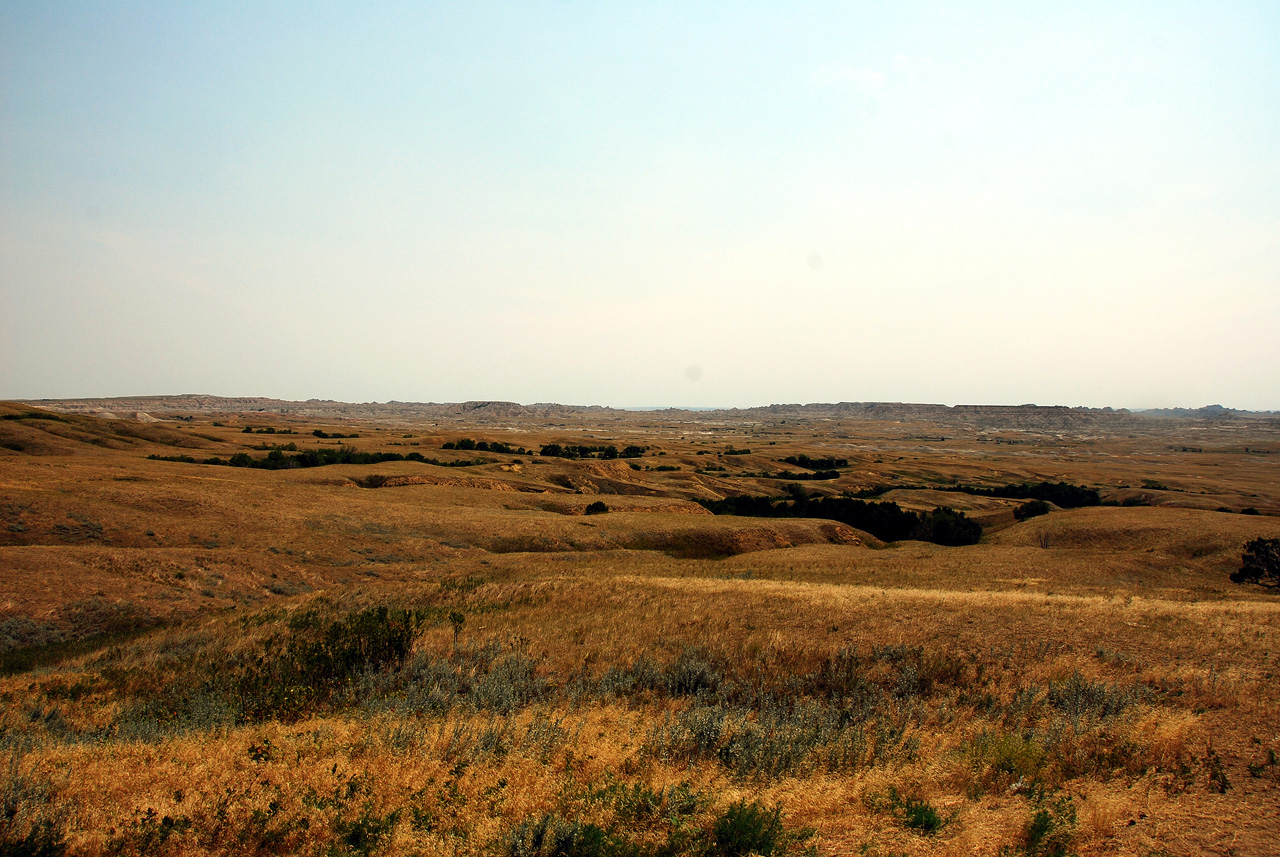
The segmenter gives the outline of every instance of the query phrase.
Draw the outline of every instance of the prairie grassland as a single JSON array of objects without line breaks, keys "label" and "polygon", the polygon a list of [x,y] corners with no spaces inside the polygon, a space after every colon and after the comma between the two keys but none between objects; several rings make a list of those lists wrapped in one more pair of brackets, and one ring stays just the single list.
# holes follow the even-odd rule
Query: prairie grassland
[{"label": "prairie grassland", "polygon": [[[236,420],[141,426],[74,416],[37,420],[15,405],[0,427],[0,699],[0,841],[10,854],[454,854],[459,855],[1271,853],[1280,830],[1280,596],[1227,581],[1247,539],[1280,536],[1280,518],[1213,511],[1222,506],[1280,509],[1279,456],[1245,453],[1238,425],[1213,453],[1173,453],[1174,435],[1020,438],[1017,445],[915,439],[936,427],[855,426],[721,432],[715,442],[754,450],[708,470],[694,427],[678,425],[609,439],[651,447],[639,462],[548,461],[504,454],[468,468],[402,462],[272,471],[146,460],[184,450],[223,456],[264,443]],[[895,484],[903,506],[950,495],[982,517],[988,535],[970,547],[881,541],[833,521],[713,517],[690,498],[783,489],[756,474],[792,452],[835,452],[853,463],[825,492]],[[953,481],[1062,479],[1160,505],[1062,510],[1015,524],[1010,501],[941,492]],[[412,442],[443,461],[442,443],[463,434],[353,423],[360,449],[387,450]],[[293,434],[266,437],[306,448],[323,442],[300,420]],[[564,440],[564,429],[531,425],[519,445]],[[1262,423],[1249,448],[1269,450],[1275,431]],[[1213,449],[1212,430],[1198,426],[1195,448]],[[599,499],[608,513],[583,514]]]}]

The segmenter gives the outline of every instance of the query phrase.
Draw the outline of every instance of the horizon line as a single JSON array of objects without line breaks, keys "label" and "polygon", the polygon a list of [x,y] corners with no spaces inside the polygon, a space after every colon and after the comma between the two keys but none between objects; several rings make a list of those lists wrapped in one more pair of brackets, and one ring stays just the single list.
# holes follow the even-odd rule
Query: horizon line
[{"label": "horizon line", "polygon": [[895,400],[842,400],[799,402],[771,402],[767,404],[742,405],[631,405],[581,404],[547,401],[523,402],[505,399],[469,399],[457,401],[429,401],[396,399],[356,401],[322,398],[293,399],[254,395],[228,395],[209,393],[166,393],[116,396],[84,396],[5,399],[13,402],[34,405],[44,402],[82,402],[174,399],[186,398],[262,400],[293,404],[305,404],[310,402],[370,406],[407,405],[437,406],[498,404],[531,407],[597,408],[630,412],[656,412],[670,410],[701,412],[752,410],[777,407],[811,407],[845,405],[890,405],[955,408],[1048,408],[1104,412],[1200,411],[1209,409],[1252,414],[1278,414],[1280,409],[1260,409],[1238,408],[1215,403],[1192,407],[1183,405],[1146,407],[1045,404],[1026,402],[1016,404],[993,402],[959,402],[955,403]]}]

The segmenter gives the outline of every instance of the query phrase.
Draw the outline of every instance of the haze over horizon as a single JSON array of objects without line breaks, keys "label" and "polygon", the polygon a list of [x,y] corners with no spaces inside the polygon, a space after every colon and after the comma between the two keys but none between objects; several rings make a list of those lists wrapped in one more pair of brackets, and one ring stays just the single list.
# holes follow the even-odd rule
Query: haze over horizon
[{"label": "haze over horizon", "polygon": [[351,401],[502,401],[639,406],[753,407],[773,402],[876,401],[1196,408],[1206,404],[1280,411],[1280,9],[1274,3],[1013,5],[873,4],[470,4],[0,3],[0,398],[109,397],[201,389],[215,395]]}]

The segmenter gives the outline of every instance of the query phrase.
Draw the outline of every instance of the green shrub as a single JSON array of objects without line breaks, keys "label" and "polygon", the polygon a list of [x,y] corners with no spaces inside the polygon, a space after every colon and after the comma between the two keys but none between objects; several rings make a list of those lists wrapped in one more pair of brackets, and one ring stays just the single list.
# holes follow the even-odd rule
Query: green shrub
[{"label": "green shrub", "polygon": [[235,453],[228,461],[217,456],[198,461],[188,455],[162,456],[154,454],[147,456],[148,460],[272,470],[318,467],[339,464],[364,465],[389,462],[408,461],[446,467],[482,466],[490,461],[481,458],[450,461],[443,461],[425,457],[417,451],[404,454],[390,452],[362,452],[350,446],[310,448],[290,455],[280,448],[272,449],[265,457],[256,459],[244,452]]},{"label": "green shrub", "polygon": [[738,801],[730,805],[716,820],[712,830],[713,846],[712,853],[724,857],[746,857],[754,854],[769,857],[781,842],[784,833],[779,806],[770,810],[757,802]]},{"label": "green shrub", "polygon": [[1075,836],[1077,819],[1076,812],[1072,799],[1068,796],[1064,796],[1049,804],[1042,804],[1033,815],[1024,832],[1024,850],[1028,857],[1066,857]]},{"label": "green shrub", "polygon": [[1014,516],[1016,520],[1023,521],[1031,518],[1048,514],[1051,510],[1050,504],[1043,500],[1036,499],[1020,505],[1014,509]]},{"label": "green shrub", "polygon": [[554,814],[547,814],[537,819],[527,819],[511,830],[502,844],[500,852],[508,857],[603,857],[607,854],[617,853],[617,848],[605,850],[608,843],[604,831],[596,825],[569,821]]},{"label": "green shrub", "polygon": [[1204,766],[1208,776],[1209,788],[1219,794],[1224,794],[1232,787],[1226,774],[1225,767],[1215,748],[1210,744],[1207,749],[1204,761]]},{"label": "green shrub", "polygon": [[1231,581],[1238,583],[1254,582],[1269,585],[1280,585],[1280,539],[1257,538],[1245,544],[1241,559],[1242,564],[1239,570],[1231,574]]},{"label": "green shrub", "polygon": [[895,817],[907,828],[929,835],[939,832],[947,823],[930,803],[919,797],[899,795],[895,788],[890,791],[890,808]]},{"label": "green shrub", "polygon": [[[636,457],[643,452],[643,448],[635,447],[628,447],[625,451],[633,454],[620,454],[615,445],[564,445],[552,442],[541,447],[538,454],[545,457],[554,457],[570,459],[593,458],[612,460],[622,457]],[[634,453],[638,448],[641,453]]]},{"label": "green shrub", "polygon": [[786,457],[780,461],[813,470],[833,470],[837,468],[848,466],[848,460],[843,458],[828,457],[824,458],[812,458],[804,454]]},{"label": "green shrub", "polygon": [[292,720],[328,703],[340,691],[354,684],[363,673],[401,666],[410,649],[421,617],[414,613],[379,607],[353,613],[324,625],[314,610],[295,616],[291,622],[292,635],[268,642],[266,653],[241,664],[233,682],[235,695],[241,702],[241,713],[248,720],[283,719]]},{"label": "green shrub", "polygon": [[919,522],[911,537],[946,546],[959,546],[976,544],[981,538],[982,528],[979,523],[968,518],[962,513],[947,507],[939,507],[927,513],[920,513]]},{"label": "green shrub", "polygon": [[601,501],[595,501],[588,505],[585,510],[584,515],[590,515],[603,514],[610,511],[607,505]]},{"label": "green shrub", "polygon": [[331,847],[329,853],[333,857],[341,855],[369,855],[375,852],[382,841],[391,832],[399,818],[399,812],[395,811],[383,817],[373,814],[370,807],[366,806],[357,818],[347,821],[340,821],[335,827],[336,841]]},{"label": "green shrub", "polygon": [[950,546],[978,543],[982,533],[981,525],[961,513],[946,507],[919,514],[903,509],[893,502],[868,502],[850,497],[812,497],[800,486],[788,486],[789,496],[782,498],[735,496],[719,500],[697,500],[713,514],[746,515],[760,517],[805,517],[835,520],[865,531],[885,541],[917,539]]}]

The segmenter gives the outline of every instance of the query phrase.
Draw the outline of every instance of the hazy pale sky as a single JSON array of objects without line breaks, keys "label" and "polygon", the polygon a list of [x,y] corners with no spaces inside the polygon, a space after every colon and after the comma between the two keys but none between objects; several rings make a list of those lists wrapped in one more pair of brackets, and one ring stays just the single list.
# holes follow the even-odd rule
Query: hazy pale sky
[{"label": "hazy pale sky", "polygon": [[460,3],[0,2],[0,398],[83,397],[194,392],[357,401],[495,399],[617,405],[732,405],[853,400],[1130,406],[1204,405],[1280,410],[1280,3]]}]

